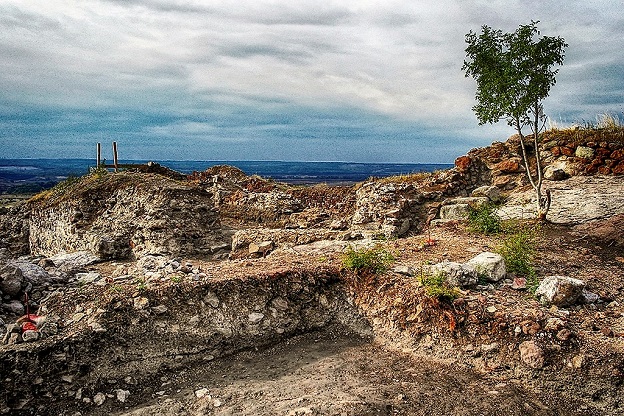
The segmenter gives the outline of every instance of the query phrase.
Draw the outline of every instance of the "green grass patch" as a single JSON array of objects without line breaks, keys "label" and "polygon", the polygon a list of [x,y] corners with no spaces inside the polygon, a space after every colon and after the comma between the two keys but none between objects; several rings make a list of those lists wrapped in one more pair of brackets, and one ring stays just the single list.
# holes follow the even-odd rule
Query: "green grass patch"
[{"label": "green grass patch", "polygon": [[490,202],[475,206],[469,206],[468,219],[468,229],[472,232],[489,235],[498,233],[502,231],[501,219],[496,213],[497,205]]},{"label": "green grass patch", "polygon": [[441,272],[433,274],[422,274],[420,277],[420,282],[424,289],[427,296],[441,300],[451,301],[462,295],[458,287],[448,285],[446,273]]},{"label": "green grass patch", "polygon": [[395,260],[395,258],[393,254],[384,248],[377,246],[370,248],[355,249],[350,245],[342,257],[342,264],[347,269],[359,273],[366,273],[381,274],[387,271],[390,266]]},{"label": "green grass patch", "polygon": [[523,277],[527,279],[527,287],[533,294],[539,284],[533,264],[535,258],[537,241],[540,236],[540,228],[536,225],[524,225],[512,224],[506,226],[506,233],[497,247],[495,251],[503,257],[508,272],[512,273],[519,277]]}]

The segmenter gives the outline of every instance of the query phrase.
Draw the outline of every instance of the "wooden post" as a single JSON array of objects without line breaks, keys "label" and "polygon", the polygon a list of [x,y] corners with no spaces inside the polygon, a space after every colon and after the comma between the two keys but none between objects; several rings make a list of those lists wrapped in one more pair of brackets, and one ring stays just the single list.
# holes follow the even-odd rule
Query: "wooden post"
[{"label": "wooden post", "polygon": [[97,145],[97,154],[96,165],[96,169],[98,169],[100,168],[101,160],[101,143],[98,142]]},{"label": "wooden post", "polygon": [[114,141],[112,144],[113,150],[114,164],[115,172],[119,171],[118,170],[118,158],[117,147],[117,143]]}]

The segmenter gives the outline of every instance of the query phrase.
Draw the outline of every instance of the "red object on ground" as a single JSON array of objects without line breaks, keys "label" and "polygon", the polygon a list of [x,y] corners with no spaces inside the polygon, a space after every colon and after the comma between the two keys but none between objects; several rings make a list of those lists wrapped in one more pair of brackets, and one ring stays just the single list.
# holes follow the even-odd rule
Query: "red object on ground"
[{"label": "red object on ground", "polygon": [[37,331],[37,327],[34,323],[30,322],[24,322],[22,325],[22,332],[29,330]]}]

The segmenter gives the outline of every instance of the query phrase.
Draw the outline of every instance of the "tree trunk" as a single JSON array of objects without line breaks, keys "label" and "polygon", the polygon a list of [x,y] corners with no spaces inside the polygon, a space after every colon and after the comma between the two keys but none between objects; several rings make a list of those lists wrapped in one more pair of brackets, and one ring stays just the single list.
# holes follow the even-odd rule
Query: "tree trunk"
[{"label": "tree trunk", "polygon": [[519,135],[522,152],[522,156],[527,176],[531,185],[535,192],[536,196],[536,219],[539,221],[545,221],[550,207],[550,193],[548,190],[546,196],[542,195],[542,187],[543,177],[541,165],[541,159],[538,140],[539,120],[538,103],[536,103],[535,114],[532,127],[534,139],[534,146],[535,150],[537,178],[534,179],[531,173],[528,155],[526,150],[525,137],[522,132],[522,124],[519,118],[515,118],[516,129]]}]

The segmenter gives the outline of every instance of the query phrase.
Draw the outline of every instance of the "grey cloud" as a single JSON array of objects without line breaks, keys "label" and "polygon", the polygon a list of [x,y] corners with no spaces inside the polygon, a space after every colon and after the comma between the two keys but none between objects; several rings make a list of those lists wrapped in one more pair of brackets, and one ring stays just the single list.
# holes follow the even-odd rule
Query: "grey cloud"
[{"label": "grey cloud", "polygon": [[[624,59],[620,43],[624,35],[624,12],[618,2],[490,0],[408,2],[402,0],[385,3],[352,1],[273,1],[91,0],[72,5],[60,0],[49,0],[44,7],[19,0],[5,0],[0,9],[0,108],[26,109],[11,119],[23,142],[46,139],[46,129],[68,137],[83,134],[89,138],[122,134],[134,143],[154,141],[155,148],[202,139],[222,155],[243,154],[250,151],[244,138],[291,158],[320,158],[330,142],[341,139],[340,159],[420,160],[424,157],[451,158],[475,146],[502,139],[511,133],[505,124],[479,127],[471,110],[475,86],[459,70],[464,58],[464,34],[485,24],[510,31],[533,19],[540,19],[544,35],[562,35],[570,44],[568,55],[546,105],[550,115],[590,119],[596,113],[621,106]],[[65,117],[64,110],[81,113],[87,121]],[[38,119],[37,114],[50,111],[58,116]],[[0,138],[5,144],[9,133],[3,129]],[[25,128],[31,122],[38,126],[34,132]]]},{"label": "grey cloud", "polygon": [[203,5],[190,4],[189,2],[185,2],[164,0],[102,0],[103,2],[116,4],[120,6],[127,7],[129,6],[142,7],[156,11],[162,12],[166,12],[199,14],[210,13],[214,12],[214,9]]},{"label": "grey cloud", "polygon": [[265,5],[261,10],[257,7],[249,7],[255,12],[251,13],[247,11],[236,13],[232,13],[233,16],[239,17],[247,21],[270,25],[301,25],[324,26],[332,26],[347,22],[353,18],[353,13],[342,7],[329,7],[326,3],[320,2],[310,2],[306,5],[305,2],[284,2],[286,3]]},{"label": "grey cloud", "polygon": [[50,31],[59,30],[61,27],[60,21],[54,19],[48,18],[39,14],[28,12],[12,6],[10,5],[4,6],[0,5],[0,27],[11,28],[12,30],[19,29],[27,30],[32,33],[40,33],[43,31]]},{"label": "grey cloud", "polygon": [[288,61],[299,62],[303,59],[312,57],[312,54],[308,52],[285,47],[279,45],[257,44],[242,44],[238,45],[229,45],[221,48],[220,54],[231,57],[238,58],[246,58],[258,56],[267,56]]}]

